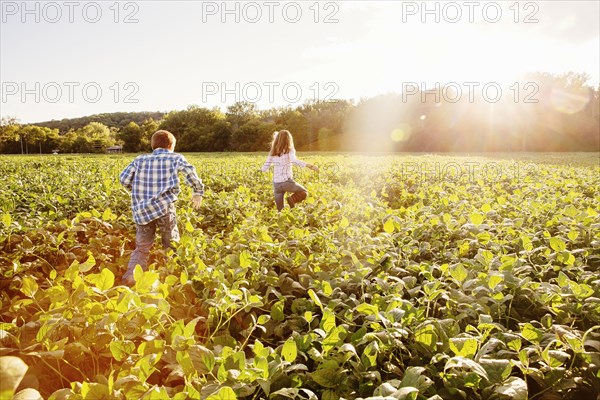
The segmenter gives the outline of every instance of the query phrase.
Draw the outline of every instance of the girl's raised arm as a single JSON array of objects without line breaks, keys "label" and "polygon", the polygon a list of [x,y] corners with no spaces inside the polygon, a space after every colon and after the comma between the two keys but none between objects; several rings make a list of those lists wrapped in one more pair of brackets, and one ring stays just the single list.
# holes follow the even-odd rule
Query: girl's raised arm
[{"label": "girl's raised arm", "polygon": [[306,167],[308,164],[305,162],[301,160],[300,160],[296,157],[296,153],[295,149],[291,149],[289,153],[290,160],[292,163],[297,165],[301,167]]},{"label": "girl's raised arm", "polygon": [[290,158],[290,160],[292,163],[302,167],[307,167],[315,171],[318,171],[318,167],[309,163],[303,161],[298,159],[296,155],[295,149],[292,149],[289,154]]}]

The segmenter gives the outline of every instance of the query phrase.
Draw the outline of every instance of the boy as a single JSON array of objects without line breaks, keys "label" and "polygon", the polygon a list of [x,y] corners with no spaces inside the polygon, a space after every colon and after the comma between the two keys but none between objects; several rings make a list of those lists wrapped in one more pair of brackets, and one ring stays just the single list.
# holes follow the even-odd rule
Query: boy
[{"label": "boy", "polygon": [[149,253],[154,242],[157,225],[160,230],[163,245],[165,249],[174,249],[172,242],[179,242],[179,236],[174,203],[180,191],[179,186],[178,172],[183,171],[187,184],[193,188],[192,204],[195,209],[200,207],[205,186],[197,175],[194,167],[186,161],[183,155],[174,152],[176,138],[169,132],[162,129],[153,134],[151,139],[152,153],[138,156],[124,169],[119,178],[121,184],[133,193],[131,203],[134,222],[136,223],[136,247],[131,256],[128,267],[122,279],[123,284],[130,286],[134,285],[133,271],[138,263],[145,271],[148,261]]}]

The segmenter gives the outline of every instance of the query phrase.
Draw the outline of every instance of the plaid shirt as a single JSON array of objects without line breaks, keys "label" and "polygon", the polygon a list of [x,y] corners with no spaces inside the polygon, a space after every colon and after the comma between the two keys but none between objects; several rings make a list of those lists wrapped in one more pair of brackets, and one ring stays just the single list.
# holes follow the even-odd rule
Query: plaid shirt
[{"label": "plaid shirt", "polygon": [[272,164],[274,166],[273,181],[275,183],[285,182],[293,177],[292,168],[292,164],[295,164],[301,167],[305,167],[306,163],[296,158],[296,153],[294,149],[291,149],[289,153],[284,154],[280,156],[271,156],[270,154],[261,169],[264,173],[269,169]]},{"label": "plaid shirt", "polygon": [[132,209],[134,222],[139,225],[144,225],[167,214],[170,205],[175,202],[180,191],[179,184],[178,172],[183,171],[187,184],[193,188],[195,194],[204,195],[204,185],[197,175],[194,167],[186,161],[183,155],[161,148],[157,148],[152,153],[138,156],[124,169],[119,178],[122,185],[132,191]]}]

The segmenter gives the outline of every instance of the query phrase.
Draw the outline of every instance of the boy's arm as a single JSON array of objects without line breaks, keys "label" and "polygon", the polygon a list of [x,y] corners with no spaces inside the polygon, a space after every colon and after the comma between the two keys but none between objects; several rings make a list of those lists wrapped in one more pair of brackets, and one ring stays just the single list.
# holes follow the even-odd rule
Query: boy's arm
[{"label": "boy's arm", "polygon": [[179,169],[184,173],[186,183],[193,188],[194,195],[204,196],[204,185],[201,180],[197,175],[195,167],[193,166],[182,156],[180,165]]},{"label": "boy's arm", "polygon": [[132,186],[133,179],[135,174],[135,160],[129,164],[122,172],[119,177],[119,180],[122,185],[126,188],[130,190],[131,190]]}]

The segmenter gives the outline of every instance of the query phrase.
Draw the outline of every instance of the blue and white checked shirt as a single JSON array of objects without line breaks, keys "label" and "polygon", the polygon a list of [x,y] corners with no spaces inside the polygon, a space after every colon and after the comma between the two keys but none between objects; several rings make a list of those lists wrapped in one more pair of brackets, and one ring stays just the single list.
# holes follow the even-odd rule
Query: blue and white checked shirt
[{"label": "blue and white checked shirt", "polygon": [[134,222],[139,225],[144,225],[167,214],[170,204],[176,201],[180,192],[178,172],[183,171],[186,183],[192,187],[195,194],[204,195],[204,186],[195,169],[182,155],[159,147],[151,153],[138,156],[124,169],[119,178],[122,185],[132,191],[132,209]]}]

